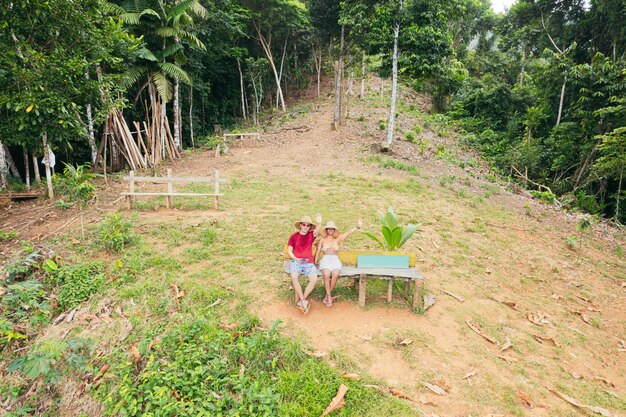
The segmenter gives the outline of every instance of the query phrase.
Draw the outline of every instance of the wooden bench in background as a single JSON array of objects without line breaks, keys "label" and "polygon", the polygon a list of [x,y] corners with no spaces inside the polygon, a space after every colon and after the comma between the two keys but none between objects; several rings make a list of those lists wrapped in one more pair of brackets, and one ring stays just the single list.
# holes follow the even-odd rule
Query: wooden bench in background
[{"label": "wooden bench in background", "polygon": [[224,133],[222,136],[224,140],[216,145],[215,153],[215,157],[219,157],[221,152],[219,148],[223,148],[228,145],[228,143],[238,138],[242,139],[245,137],[252,137],[256,139],[257,145],[259,145],[261,141],[261,137],[260,133],[256,132],[249,133]]},{"label": "wooden bench in background", "polygon": [[[361,250],[339,250],[338,255],[343,265],[340,275],[342,277],[353,277],[358,286],[360,306],[365,306],[367,280],[371,278],[387,280],[387,302],[391,302],[393,297],[393,281],[402,281],[406,292],[408,293],[413,286],[412,303],[412,308],[421,307],[423,303],[420,293],[422,288],[424,279],[416,267],[416,253],[407,254],[400,260],[397,252],[380,252]],[[289,256],[285,247],[284,255],[285,259],[284,266],[285,272],[289,273]],[[322,272],[318,270],[318,276]]]},{"label": "wooden bench in background", "polygon": [[[172,177],[172,170],[168,168],[166,177],[151,177],[135,176],[132,170],[129,172],[129,176],[124,177],[125,180],[129,180],[129,191],[120,194],[126,196],[127,206],[130,211],[132,207],[133,196],[166,196],[166,208],[173,208],[173,196],[189,196],[193,197],[200,196],[214,196],[214,206],[216,210],[219,208],[219,197],[224,195],[220,193],[219,183],[227,180],[219,177],[219,171],[215,170],[214,178],[180,178]],[[174,183],[209,183],[213,182],[215,186],[213,193],[173,192],[173,184]],[[164,183],[167,184],[167,192],[136,192],[135,189],[136,182]]]}]

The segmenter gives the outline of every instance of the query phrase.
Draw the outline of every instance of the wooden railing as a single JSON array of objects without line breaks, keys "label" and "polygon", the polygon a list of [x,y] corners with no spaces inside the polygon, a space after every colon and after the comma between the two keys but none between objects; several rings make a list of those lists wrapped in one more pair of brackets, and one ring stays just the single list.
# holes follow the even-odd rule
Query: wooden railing
[{"label": "wooden railing", "polygon": [[[220,191],[220,182],[226,182],[226,178],[219,178],[219,170],[215,170],[214,177],[210,178],[178,178],[172,176],[172,170],[168,168],[166,177],[157,177],[135,176],[134,171],[130,171],[128,176],[123,178],[129,181],[129,192],[120,193],[125,196],[128,209],[132,210],[133,197],[138,196],[166,196],[166,208],[173,208],[173,196],[214,196],[214,208],[219,210],[219,197],[224,195]],[[173,183],[209,183],[214,181],[215,187],[213,193],[174,192],[173,187]],[[167,184],[167,190],[164,192],[135,192],[136,182],[164,183]]]}]

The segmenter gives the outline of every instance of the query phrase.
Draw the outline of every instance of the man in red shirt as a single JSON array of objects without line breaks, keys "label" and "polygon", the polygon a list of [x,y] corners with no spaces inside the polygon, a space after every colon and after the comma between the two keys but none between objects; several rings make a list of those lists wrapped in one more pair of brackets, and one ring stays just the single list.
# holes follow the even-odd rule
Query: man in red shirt
[{"label": "man in red shirt", "polygon": [[[313,290],[317,281],[317,270],[315,266],[312,251],[313,244],[318,234],[322,221],[322,216],[317,213],[316,218],[317,225],[312,224],[310,217],[306,216],[294,224],[299,231],[291,235],[288,242],[288,253],[291,259],[290,264],[290,271],[293,287],[297,297],[297,308],[304,313],[309,313],[310,305],[307,298]],[[299,275],[306,275],[309,279],[309,283],[303,292],[299,279]]]}]

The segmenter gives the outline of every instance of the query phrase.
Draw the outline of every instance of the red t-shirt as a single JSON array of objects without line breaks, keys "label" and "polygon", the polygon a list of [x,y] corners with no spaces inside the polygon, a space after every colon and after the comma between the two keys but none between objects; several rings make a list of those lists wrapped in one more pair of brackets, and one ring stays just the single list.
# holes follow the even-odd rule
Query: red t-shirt
[{"label": "red t-shirt", "polygon": [[298,258],[306,258],[308,259],[307,263],[313,263],[314,259],[312,253],[312,249],[313,243],[315,239],[314,233],[311,231],[304,235],[303,236],[299,231],[291,235],[288,242],[288,246],[292,246],[294,255]]}]

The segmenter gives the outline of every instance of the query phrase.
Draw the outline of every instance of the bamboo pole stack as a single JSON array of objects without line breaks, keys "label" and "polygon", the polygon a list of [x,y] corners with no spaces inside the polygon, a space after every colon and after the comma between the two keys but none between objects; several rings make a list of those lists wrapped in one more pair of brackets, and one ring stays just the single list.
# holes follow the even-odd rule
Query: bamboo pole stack
[{"label": "bamboo pole stack", "polygon": [[114,109],[109,116],[104,125],[104,130],[95,166],[102,160],[106,163],[106,147],[113,148],[111,144],[114,140],[117,149],[130,169],[136,171],[157,165],[164,159],[180,159],[180,153],[175,145],[166,115],[162,124],[162,102],[153,99],[151,109],[151,118],[147,111],[143,126],[138,122],[133,122],[135,131],[131,132],[124,118],[119,109]]}]

